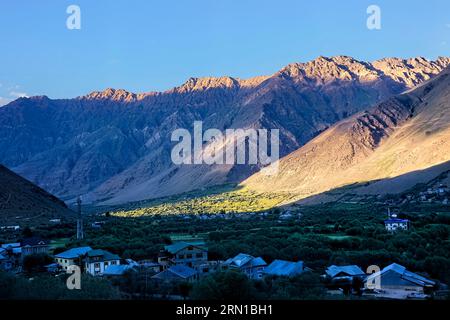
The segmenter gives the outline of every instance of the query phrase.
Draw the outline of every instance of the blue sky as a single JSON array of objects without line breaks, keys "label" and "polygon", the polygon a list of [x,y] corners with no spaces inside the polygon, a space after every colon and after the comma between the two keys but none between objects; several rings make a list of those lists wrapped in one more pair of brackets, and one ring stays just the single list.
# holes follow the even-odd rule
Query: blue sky
[{"label": "blue sky", "polygon": [[[135,92],[160,91],[179,85],[190,77],[230,75],[243,78],[274,73],[288,63],[313,59],[320,55],[330,56],[344,54],[363,60],[372,60],[388,56],[410,57],[418,55],[433,59],[440,55],[450,55],[450,0],[409,1],[405,0],[349,0],[343,1],[267,0],[166,0],[162,1],[114,0],[42,0],[36,1],[16,0],[12,1],[0,0],[0,105],[21,95],[47,95],[52,98],[73,97],[109,87],[122,88]],[[381,7],[382,30],[368,30],[366,26],[366,9],[371,3]],[[66,29],[67,8],[71,3],[81,7],[81,30]]]}]

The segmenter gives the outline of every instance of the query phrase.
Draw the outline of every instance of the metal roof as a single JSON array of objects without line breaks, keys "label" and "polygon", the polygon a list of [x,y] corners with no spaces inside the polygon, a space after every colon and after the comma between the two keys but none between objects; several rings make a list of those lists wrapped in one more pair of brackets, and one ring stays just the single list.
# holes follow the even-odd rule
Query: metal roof
[{"label": "metal roof", "polygon": [[120,260],[120,257],[105,250],[99,249],[93,249],[95,250],[88,251],[87,254],[88,257],[95,257],[99,256],[103,257],[104,262],[105,261],[114,260]]},{"label": "metal roof", "polygon": [[405,267],[395,263],[393,263],[380,271],[372,274],[368,277],[367,277],[366,281],[373,281],[377,277],[383,276],[386,272],[392,271],[400,275],[401,278],[405,280],[421,286],[434,286],[435,282],[419,275],[410,271],[406,270]]},{"label": "metal roof", "polygon": [[179,278],[186,279],[195,276],[197,273],[197,271],[189,267],[182,265],[175,265],[159,273],[152,277],[152,278],[161,279],[168,279]]},{"label": "metal roof", "polygon": [[165,250],[173,254],[175,254],[179,251],[184,249],[190,246],[196,247],[205,250],[207,250],[204,242],[195,242],[195,243],[180,241],[182,242],[177,242],[171,245],[165,246]]},{"label": "metal roof", "polygon": [[406,219],[391,218],[384,221],[386,223],[401,223],[410,222],[408,221],[410,220]]},{"label": "metal roof", "polygon": [[134,269],[133,268],[133,266],[129,265],[111,265],[107,267],[103,273],[104,276],[111,276],[118,275],[116,276],[123,275],[126,271]]},{"label": "metal roof", "polygon": [[71,259],[75,259],[83,255],[92,250],[92,248],[87,246],[88,247],[83,247],[73,248],[55,255],[56,258]]},{"label": "metal roof", "polygon": [[339,266],[333,265],[327,268],[326,273],[328,275],[333,278],[334,277],[341,273],[351,276],[365,275],[365,274],[361,269],[359,266],[355,265]]},{"label": "metal roof", "polygon": [[251,267],[264,266],[268,264],[260,257],[256,258],[250,255],[242,253],[241,253],[236,256],[225,261],[224,264],[227,265],[231,265],[236,267],[241,268],[247,265]]},{"label": "metal roof", "polygon": [[293,276],[302,273],[304,270],[302,261],[294,262],[282,260],[274,260],[270,265],[265,268],[264,273],[271,275],[282,276]]}]

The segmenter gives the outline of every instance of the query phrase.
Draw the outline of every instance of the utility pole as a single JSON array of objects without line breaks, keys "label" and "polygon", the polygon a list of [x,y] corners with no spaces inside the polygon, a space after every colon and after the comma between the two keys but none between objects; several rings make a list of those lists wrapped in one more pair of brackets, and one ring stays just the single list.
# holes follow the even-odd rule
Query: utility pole
[{"label": "utility pole", "polygon": [[83,240],[84,238],[83,222],[82,217],[81,206],[82,202],[81,197],[78,197],[77,202],[78,211],[77,224],[77,240]]}]

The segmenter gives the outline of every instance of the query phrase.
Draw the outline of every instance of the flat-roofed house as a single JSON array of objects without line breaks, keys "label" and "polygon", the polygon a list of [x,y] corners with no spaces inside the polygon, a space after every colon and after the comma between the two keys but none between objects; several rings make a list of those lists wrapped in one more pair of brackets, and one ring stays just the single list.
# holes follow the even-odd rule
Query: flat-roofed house
[{"label": "flat-roofed house", "polygon": [[86,254],[88,252],[92,250],[92,248],[87,246],[85,247],[81,247],[73,248],[55,255],[55,261],[61,266],[63,270],[67,270],[69,266],[74,265],[81,266],[82,264],[82,260]]},{"label": "flat-roofed house", "polygon": [[106,268],[111,265],[120,265],[120,260],[121,260],[119,256],[109,252],[105,250],[97,249],[98,250],[93,250],[86,252],[84,264],[85,266],[85,271],[90,274],[95,276],[102,275]]},{"label": "flat-roofed house", "polygon": [[293,277],[302,273],[306,270],[303,261],[294,262],[282,260],[275,260],[265,268],[263,272],[264,275],[273,276]]},{"label": "flat-roofed house", "polygon": [[263,272],[267,264],[261,257],[254,257],[247,254],[241,253],[236,256],[225,261],[222,265],[222,269],[239,270],[245,274],[252,279],[261,279],[263,276]]},{"label": "flat-roofed house", "polygon": [[435,282],[417,274],[407,270],[405,267],[395,263],[394,263],[379,271],[368,276],[364,283],[365,288],[371,290],[375,290],[380,297],[403,299],[410,297],[418,297],[420,296],[425,297],[426,293],[434,288]]}]

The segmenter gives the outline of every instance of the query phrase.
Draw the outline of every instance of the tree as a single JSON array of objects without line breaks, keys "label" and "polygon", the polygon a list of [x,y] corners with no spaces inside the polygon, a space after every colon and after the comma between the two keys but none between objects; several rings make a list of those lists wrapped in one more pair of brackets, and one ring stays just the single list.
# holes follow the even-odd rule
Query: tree
[{"label": "tree", "polygon": [[231,271],[224,272],[218,272],[206,277],[194,285],[191,294],[191,298],[198,300],[248,300],[254,298],[255,294],[254,288],[252,282],[247,277],[247,276],[239,272]]},{"label": "tree", "polygon": [[33,255],[28,255],[24,257],[23,262],[23,267],[25,272],[30,273],[36,272],[40,272],[44,271],[44,266],[48,265],[48,264],[52,263],[52,259],[49,255],[45,254],[31,254]]}]

